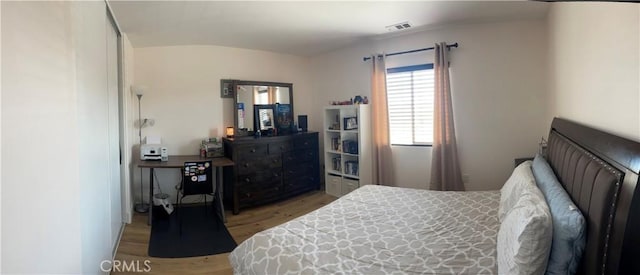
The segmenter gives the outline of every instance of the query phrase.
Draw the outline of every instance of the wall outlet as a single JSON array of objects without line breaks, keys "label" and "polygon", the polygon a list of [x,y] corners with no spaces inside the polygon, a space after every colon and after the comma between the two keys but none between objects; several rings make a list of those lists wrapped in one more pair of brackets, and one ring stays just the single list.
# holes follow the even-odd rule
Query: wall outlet
[{"label": "wall outlet", "polygon": [[469,178],[470,178],[468,174],[462,174],[462,179],[463,183],[467,183],[469,182]]}]

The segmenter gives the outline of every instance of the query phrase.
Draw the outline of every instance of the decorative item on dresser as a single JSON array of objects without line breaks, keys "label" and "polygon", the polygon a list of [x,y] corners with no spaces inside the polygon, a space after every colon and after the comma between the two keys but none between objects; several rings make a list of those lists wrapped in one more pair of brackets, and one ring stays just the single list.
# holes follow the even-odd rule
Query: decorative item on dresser
[{"label": "decorative item on dresser", "polygon": [[234,214],[238,214],[240,209],[250,206],[255,206],[282,199],[319,188],[319,181],[318,132],[308,132],[281,136],[254,138],[249,137],[237,138],[223,138],[225,156],[235,161],[235,166],[226,168],[225,172],[224,200],[231,205]]},{"label": "decorative item on dresser", "polygon": [[338,197],[346,194],[364,185],[372,183],[372,171],[370,113],[369,105],[333,105],[324,108],[324,127],[325,175],[325,185],[326,193]]}]

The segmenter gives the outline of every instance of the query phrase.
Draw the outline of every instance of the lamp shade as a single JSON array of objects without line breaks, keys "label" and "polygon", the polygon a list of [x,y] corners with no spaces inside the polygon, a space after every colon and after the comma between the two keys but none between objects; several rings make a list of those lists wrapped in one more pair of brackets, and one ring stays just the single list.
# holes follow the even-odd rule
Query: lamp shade
[{"label": "lamp shade", "polygon": [[138,96],[142,96],[143,95],[146,88],[145,86],[139,85],[132,85],[131,88],[132,92],[136,95]]},{"label": "lamp shade", "polygon": [[227,137],[229,137],[229,138],[234,136],[234,127],[227,127],[225,132]]}]

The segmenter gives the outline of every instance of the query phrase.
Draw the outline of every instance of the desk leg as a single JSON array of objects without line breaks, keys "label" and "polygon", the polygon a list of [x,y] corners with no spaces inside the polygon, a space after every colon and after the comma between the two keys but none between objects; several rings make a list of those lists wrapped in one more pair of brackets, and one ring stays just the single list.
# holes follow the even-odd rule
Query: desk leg
[{"label": "desk leg", "polygon": [[222,176],[223,167],[219,166],[218,166],[216,170],[217,177],[216,182],[216,196],[215,201],[216,199],[219,205],[220,216],[224,223],[226,223],[227,222],[224,210],[224,208],[222,200],[222,194],[221,194],[223,182],[223,174]]},{"label": "desk leg", "polygon": [[149,168],[150,170],[150,175],[149,184],[150,182],[149,191],[149,198],[148,225],[151,226],[152,222],[153,201],[153,189],[154,181],[153,176],[154,172],[154,168]]}]

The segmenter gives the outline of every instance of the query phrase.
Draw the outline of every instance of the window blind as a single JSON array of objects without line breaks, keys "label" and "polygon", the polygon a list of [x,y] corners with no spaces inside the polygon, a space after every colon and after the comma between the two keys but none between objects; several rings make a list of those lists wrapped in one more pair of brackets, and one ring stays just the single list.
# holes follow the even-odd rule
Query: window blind
[{"label": "window blind", "polygon": [[387,75],[387,90],[390,139],[391,144],[404,145],[430,145],[433,141],[433,120],[434,98],[434,75],[433,66],[415,66],[389,69]]}]

